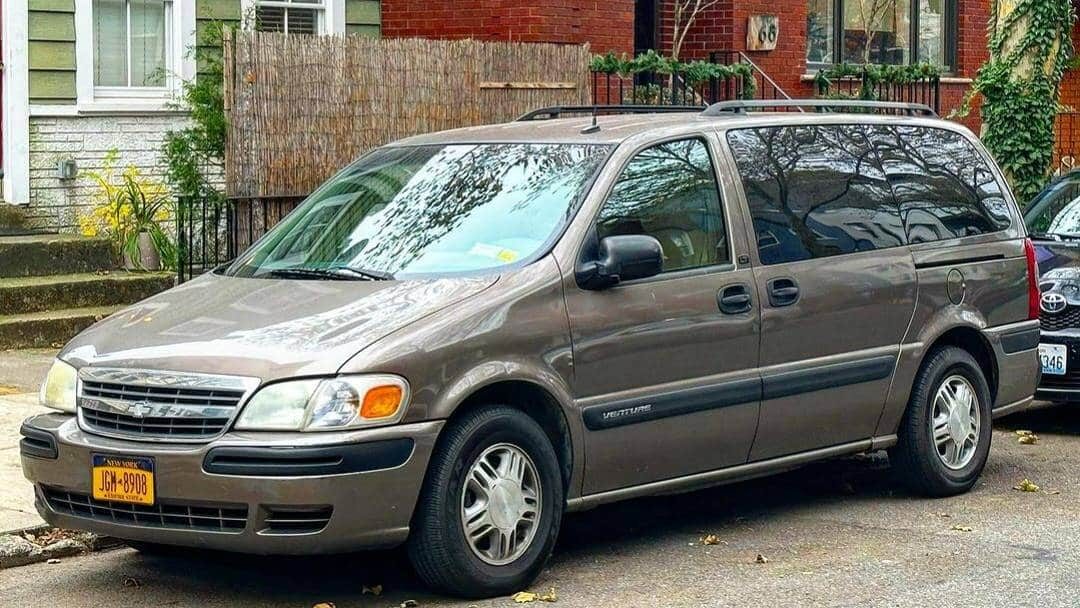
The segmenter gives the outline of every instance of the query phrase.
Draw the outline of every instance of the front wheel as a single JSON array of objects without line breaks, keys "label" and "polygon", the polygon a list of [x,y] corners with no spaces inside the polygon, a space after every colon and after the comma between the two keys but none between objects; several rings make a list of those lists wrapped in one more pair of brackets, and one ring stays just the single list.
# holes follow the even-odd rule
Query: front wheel
[{"label": "front wheel", "polygon": [[889,452],[891,461],[904,482],[916,492],[932,496],[947,496],[966,492],[974,485],[985,466],[992,438],[991,399],[987,381],[981,367],[968,352],[957,347],[947,346],[933,351],[924,363],[917,376],[905,415],[899,430],[898,444]]},{"label": "front wheel", "polygon": [[564,494],[557,454],[543,429],[534,420],[519,410],[503,406],[495,406],[472,412],[446,429],[433,458],[413,521],[408,547],[409,558],[422,580],[437,590],[468,597],[486,597],[506,594],[523,589],[539,574],[554,546],[563,512]]}]

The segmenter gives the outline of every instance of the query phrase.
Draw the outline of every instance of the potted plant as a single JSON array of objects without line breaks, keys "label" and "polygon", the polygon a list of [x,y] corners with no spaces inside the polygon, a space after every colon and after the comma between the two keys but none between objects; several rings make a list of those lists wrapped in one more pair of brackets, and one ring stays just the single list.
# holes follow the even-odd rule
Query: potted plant
[{"label": "potted plant", "polygon": [[164,185],[157,181],[142,176],[137,168],[130,164],[117,178],[114,171],[117,154],[112,150],[106,157],[102,173],[90,172],[89,176],[99,184],[100,190],[95,195],[95,204],[88,215],[80,217],[80,225],[84,236],[106,235],[112,240],[118,251],[125,269],[154,271],[174,267],[175,248],[164,227],[173,215],[172,199]]}]

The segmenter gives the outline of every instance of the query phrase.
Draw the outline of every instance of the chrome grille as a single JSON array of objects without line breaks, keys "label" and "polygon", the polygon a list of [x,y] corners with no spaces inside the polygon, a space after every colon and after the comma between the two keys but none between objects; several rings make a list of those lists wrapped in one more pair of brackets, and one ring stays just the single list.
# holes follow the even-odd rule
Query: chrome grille
[{"label": "chrome grille", "polygon": [[1048,313],[1044,311],[1040,311],[1040,322],[1042,330],[1051,331],[1059,331],[1064,329],[1080,327],[1080,306],[1068,305],[1063,311],[1052,313]]},{"label": "chrome grille", "polygon": [[81,425],[89,432],[116,437],[186,442],[207,441],[225,432],[244,398],[258,383],[257,379],[240,377],[139,370],[84,368],[80,372],[78,411]]},{"label": "chrome grille", "polygon": [[95,500],[86,494],[70,492],[46,486],[42,488],[42,494],[49,508],[60,513],[93,520],[155,528],[238,533],[244,530],[247,524],[248,510],[247,505],[233,504],[192,504],[163,502],[150,506]]}]

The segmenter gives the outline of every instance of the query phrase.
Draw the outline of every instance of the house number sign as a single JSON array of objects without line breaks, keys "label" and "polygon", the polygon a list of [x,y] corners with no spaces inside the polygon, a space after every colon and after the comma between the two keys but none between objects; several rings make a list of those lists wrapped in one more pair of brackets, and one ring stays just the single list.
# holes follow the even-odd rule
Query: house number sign
[{"label": "house number sign", "polygon": [[752,15],[748,18],[747,37],[747,51],[770,51],[776,48],[779,35],[779,18],[775,15]]}]

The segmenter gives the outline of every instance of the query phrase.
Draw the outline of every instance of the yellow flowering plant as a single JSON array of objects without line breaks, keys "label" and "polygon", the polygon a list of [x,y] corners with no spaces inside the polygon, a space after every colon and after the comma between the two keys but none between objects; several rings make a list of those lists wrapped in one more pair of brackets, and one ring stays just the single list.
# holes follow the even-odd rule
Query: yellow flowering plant
[{"label": "yellow flowering plant", "polygon": [[86,173],[100,187],[93,196],[94,203],[89,212],[79,217],[79,223],[82,234],[89,237],[105,236],[113,242],[121,254],[136,265],[140,264],[139,245],[139,234],[148,233],[153,246],[166,269],[174,267],[176,248],[162,226],[173,218],[173,202],[167,188],[162,182],[143,176],[137,167],[129,165],[117,175],[116,166],[118,155],[117,150],[112,150],[105,157],[102,171]]}]

